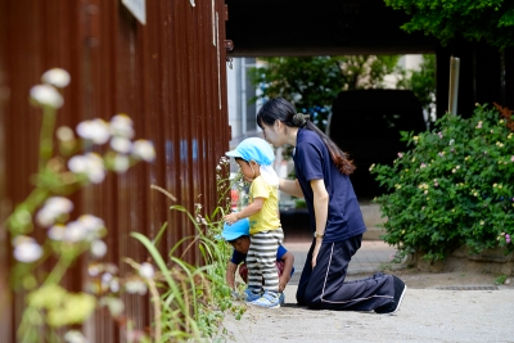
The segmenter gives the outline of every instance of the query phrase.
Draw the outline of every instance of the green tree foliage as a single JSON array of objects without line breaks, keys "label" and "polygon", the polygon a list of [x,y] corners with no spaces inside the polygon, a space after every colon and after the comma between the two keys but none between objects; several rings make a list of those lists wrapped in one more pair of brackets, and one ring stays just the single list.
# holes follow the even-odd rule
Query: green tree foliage
[{"label": "green tree foliage", "polygon": [[310,114],[313,120],[321,129],[325,128],[332,103],[338,93],[344,90],[379,88],[384,86],[384,76],[396,70],[396,66],[399,56],[384,56],[365,55],[361,56],[351,56],[333,57],[327,56],[305,57],[278,57],[264,58],[265,66],[250,69],[249,75],[253,83],[259,86],[262,92],[260,97],[267,98],[281,96],[291,101],[299,111]]},{"label": "green tree foliage", "polygon": [[427,34],[435,37],[445,45],[454,39],[463,38],[468,41],[485,42],[500,49],[514,46],[514,2],[510,0],[384,0],[385,4],[396,9],[404,10],[412,18],[401,27],[408,32],[423,31]]},{"label": "green tree foliage", "polygon": [[435,55],[431,54],[423,55],[423,61],[420,66],[419,70],[415,70],[410,72],[402,71],[404,75],[398,83],[397,87],[400,88],[412,90],[416,97],[417,97],[426,113],[430,113],[435,112],[436,72],[436,62]]}]

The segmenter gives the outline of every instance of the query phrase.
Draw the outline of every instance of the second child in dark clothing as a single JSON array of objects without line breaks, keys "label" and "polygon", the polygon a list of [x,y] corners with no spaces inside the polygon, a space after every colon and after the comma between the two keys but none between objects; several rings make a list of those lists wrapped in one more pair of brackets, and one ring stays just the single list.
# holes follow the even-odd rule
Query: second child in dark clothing
[{"label": "second child in dark clothing", "polygon": [[[226,280],[230,287],[235,291],[235,278],[236,272],[239,268],[239,274],[244,282],[247,283],[248,270],[246,264],[246,258],[250,244],[249,224],[248,219],[243,219],[231,225],[226,224],[221,235],[225,240],[231,244],[234,248],[231,258],[227,265]],[[283,292],[291,277],[294,272],[294,255],[286,249],[283,245],[279,245],[276,256],[276,265],[279,276],[279,291],[281,294],[281,302],[283,302]]]}]

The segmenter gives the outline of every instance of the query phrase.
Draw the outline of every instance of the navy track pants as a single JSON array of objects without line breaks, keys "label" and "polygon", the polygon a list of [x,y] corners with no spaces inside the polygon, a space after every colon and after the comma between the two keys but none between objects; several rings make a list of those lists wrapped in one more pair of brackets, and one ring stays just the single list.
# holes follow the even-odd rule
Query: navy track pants
[{"label": "navy track pants", "polygon": [[348,265],[352,257],[361,245],[362,235],[358,235],[341,242],[322,243],[317,259],[315,268],[313,270],[311,263],[315,239],[312,243],[300,279],[296,296],[298,303],[312,308],[341,310],[364,311],[371,311],[393,301],[394,291],[392,276],[378,273],[369,278],[359,280],[344,282],[346,277]]}]

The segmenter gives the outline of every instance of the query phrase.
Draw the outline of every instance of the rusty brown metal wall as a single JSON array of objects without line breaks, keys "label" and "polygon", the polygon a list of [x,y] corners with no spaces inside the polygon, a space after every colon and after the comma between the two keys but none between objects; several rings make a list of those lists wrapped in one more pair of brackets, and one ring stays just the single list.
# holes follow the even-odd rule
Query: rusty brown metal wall
[{"label": "rusty brown metal wall", "polygon": [[[153,184],[164,187],[178,198],[178,203],[193,211],[194,203],[201,203],[208,213],[213,210],[217,202],[215,169],[219,159],[228,148],[229,133],[227,111],[224,39],[225,35],[225,8],[223,0],[197,0],[194,8],[188,0],[146,0],[147,25],[141,26],[120,2],[116,0],[16,0],[0,0],[0,136],[2,146],[0,160],[2,220],[13,206],[27,196],[30,190],[29,176],[36,171],[40,113],[27,103],[30,86],[38,83],[42,72],[52,67],[61,67],[71,72],[72,82],[64,91],[65,105],[60,111],[58,122],[73,127],[82,120],[95,117],[109,118],[116,113],[126,113],[134,119],[137,138],[145,138],[154,141],[158,159],[151,165],[139,165],[120,176],[110,175],[103,184],[88,188],[75,198],[84,213],[91,213],[105,219],[109,232],[106,242],[109,250],[106,260],[118,263],[122,272],[128,269],[119,259],[128,256],[140,261],[148,256],[140,244],[128,235],[134,230],[153,237],[165,220],[170,224],[161,249],[165,252],[183,236],[193,234],[193,229],[184,216],[167,210],[172,203],[148,187]],[[0,333],[3,342],[12,341],[20,307],[19,300],[8,299],[4,274],[0,286],[2,304]],[[104,313],[98,313],[86,328],[94,342],[116,342],[122,340],[118,326],[107,320]],[[128,315],[135,319],[137,327],[148,326],[150,314],[146,298],[126,297]],[[2,229],[0,257],[8,259],[10,254],[4,226]],[[85,260],[78,272],[83,277],[70,280],[73,287],[80,288],[85,275]],[[198,254],[193,248],[185,256],[191,263],[198,260]]]}]

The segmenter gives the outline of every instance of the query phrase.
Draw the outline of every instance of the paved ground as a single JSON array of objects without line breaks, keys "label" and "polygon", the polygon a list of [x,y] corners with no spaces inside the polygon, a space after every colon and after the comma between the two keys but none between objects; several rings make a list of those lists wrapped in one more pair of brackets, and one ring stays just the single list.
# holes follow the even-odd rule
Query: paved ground
[{"label": "paved ground", "polygon": [[224,324],[229,333],[225,342],[249,343],[254,342],[293,342],[297,343],[310,342],[414,342],[418,343],[431,342],[475,342],[479,343],[492,342],[514,342],[514,333],[512,329],[512,323],[514,316],[514,289],[507,289],[488,291],[455,291],[431,289],[408,289],[400,311],[394,315],[381,315],[373,313],[334,311],[316,311],[298,307],[294,303],[295,285],[287,288],[286,305],[278,309],[268,310],[250,307],[239,322],[229,315],[225,320]]},{"label": "paved ground", "polygon": [[[369,273],[370,274],[380,270],[392,260],[396,252],[396,250],[388,245],[381,241],[363,241],[361,247],[353,257],[348,269],[348,275],[350,276]],[[296,240],[294,241],[285,241],[286,248],[294,254],[295,258],[294,266],[296,271],[291,281],[290,284],[297,284],[306,259],[306,254],[310,246],[310,242],[303,240]]]},{"label": "paved ground", "polygon": [[[335,311],[316,311],[296,306],[295,300],[296,284],[304,262],[308,243],[286,241],[287,248],[295,254],[295,266],[297,273],[286,290],[286,304],[279,309],[267,310],[253,307],[249,307],[240,321],[228,314],[223,324],[228,334],[221,339],[227,342],[325,342],[481,342],[514,342],[514,332],[512,328],[514,316],[514,287],[510,286],[494,286],[495,275],[476,274],[459,272],[455,273],[426,274],[413,271],[396,271],[406,282],[408,289],[400,311],[394,315],[381,315],[373,313]],[[381,269],[384,265],[389,263],[394,255],[395,250],[380,241],[363,241],[363,245],[350,263],[348,280],[363,277]]]}]

